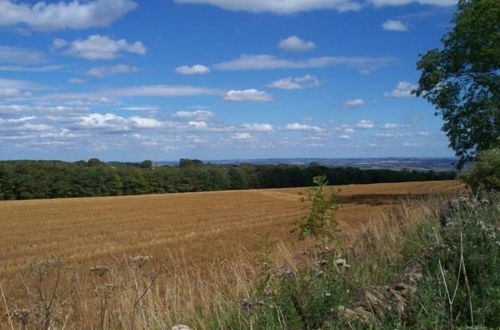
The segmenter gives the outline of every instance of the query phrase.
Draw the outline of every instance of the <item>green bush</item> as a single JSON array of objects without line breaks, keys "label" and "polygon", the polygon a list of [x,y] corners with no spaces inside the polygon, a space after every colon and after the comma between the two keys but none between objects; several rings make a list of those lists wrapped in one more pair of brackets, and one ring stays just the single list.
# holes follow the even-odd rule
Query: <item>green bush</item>
[{"label": "green bush", "polygon": [[470,186],[473,191],[485,190],[488,191],[500,191],[500,148],[496,148],[478,153],[478,160],[472,169],[466,171],[460,174],[459,178]]}]

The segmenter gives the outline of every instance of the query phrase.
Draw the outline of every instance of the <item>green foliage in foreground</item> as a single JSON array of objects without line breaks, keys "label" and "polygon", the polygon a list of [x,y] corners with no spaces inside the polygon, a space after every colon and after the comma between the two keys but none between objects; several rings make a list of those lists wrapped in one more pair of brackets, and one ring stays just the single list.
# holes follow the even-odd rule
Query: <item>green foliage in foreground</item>
[{"label": "green foliage in foreground", "polygon": [[[461,198],[451,201],[445,209],[427,221],[409,223],[400,218],[398,231],[373,234],[368,231],[346,251],[319,250],[315,252],[316,262],[305,269],[269,268],[265,270],[258,284],[241,302],[231,306],[222,306],[209,315],[198,316],[190,320],[192,326],[199,329],[453,329],[470,327],[476,329],[498,329],[500,325],[498,314],[500,307],[499,231],[500,211],[499,195],[479,201],[469,198]],[[413,267],[409,274],[419,279],[409,289],[412,293],[406,296],[404,291],[394,294],[403,274]],[[356,311],[356,306],[363,306],[365,312],[352,317],[347,311]],[[346,259],[350,267],[339,259],[339,253]],[[384,301],[384,295],[398,298]],[[370,307],[363,303],[363,299],[370,299]],[[188,322],[190,318],[184,317],[182,322]]]},{"label": "green foliage in foreground", "polygon": [[298,232],[299,238],[302,240],[308,237],[312,237],[323,241],[331,239],[337,230],[338,224],[335,220],[333,214],[337,207],[334,194],[327,196],[325,189],[328,183],[325,176],[316,176],[313,180],[315,187],[309,188],[301,198],[301,202],[309,202],[309,212],[295,224],[297,227],[294,231]]},{"label": "green foliage in foreground", "polygon": [[438,180],[454,178],[455,173],[445,173],[383,170],[362,170],[354,168],[330,168],[314,164],[307,166],[279,165],[259,165],[245,164],[237,166],[228,166],[205,164],[198,160],[183,159],[178,166],[170,166],[154,167],[150,160],[138,164],[116,163],[106,163],[94,158],[87,162],[83,161],[71,163],[59,161],[0,161],[0,200],[44,198],[79,197],[131,195],[164,193],[269,188],[312,186],[314,176],[324,175],[331,184],[352,184]]},{"label": "green foliage in foreground", "polygon": [[472,169],[462,172],[459,177],[471,187],[475,191],[500,191],[500,148],[496,148],[478,153],[478,160]]}]

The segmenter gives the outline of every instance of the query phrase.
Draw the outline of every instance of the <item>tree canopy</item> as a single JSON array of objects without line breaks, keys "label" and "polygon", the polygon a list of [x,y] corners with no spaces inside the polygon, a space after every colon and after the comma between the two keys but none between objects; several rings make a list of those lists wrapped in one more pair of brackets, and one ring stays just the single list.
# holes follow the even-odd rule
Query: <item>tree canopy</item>
[{"label": "tree canopy", "polygon": [[450,141],[450,146],[459,158],[458,167],[462,167],[465,162],[475,159],[477,152],[499,146],[500,106],[500,1],[496,0],[459,0],[458,9],[452,21],[453,27],[442,39],[443,49],[433,49],[420,56],[417,66],[421,74],[415,94],[423,97],[436,106],[444,120],[443,132],[445,131]]}]

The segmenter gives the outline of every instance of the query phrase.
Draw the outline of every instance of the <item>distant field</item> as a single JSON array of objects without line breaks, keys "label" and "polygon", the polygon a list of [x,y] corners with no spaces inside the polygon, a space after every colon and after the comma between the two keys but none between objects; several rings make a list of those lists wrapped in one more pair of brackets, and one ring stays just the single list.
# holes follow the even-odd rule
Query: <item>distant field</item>
[{"label": "distant field", "polygon": [[[0,202],[0,275],[13,275],[30,261],[51,256],[61,256],[70,261],[86,265],[101,264],[112,258],[118,258],[122,256],[151,255],[155,257],[178,256],[190,264],[201,265],[224,259],[234,258],[236,252],[243,250],[251,255],[259,241],[259,234],[269,234],[273,238],[278,238],[291,243],[296,241],[289,232],[293,221],[301,216],[304,211],[298,195],[304,188],[274,189],[136,196],[118,197],[19,201]],[[439,181],[435,182],[420,182],[340,186],[338,219],[348,228],[368,224],[399,199],[411,195],[439,194],[457,191],[461,186],[457,181]]]}]

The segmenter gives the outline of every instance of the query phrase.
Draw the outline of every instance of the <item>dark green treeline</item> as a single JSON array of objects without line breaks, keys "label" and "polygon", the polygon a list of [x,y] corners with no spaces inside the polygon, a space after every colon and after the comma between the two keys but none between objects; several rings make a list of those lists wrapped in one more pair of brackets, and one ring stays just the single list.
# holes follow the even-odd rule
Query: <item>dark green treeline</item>
[{"label": "dark green treeline", "polygon": [[181,192],[191,192],[242,189],[273,188],[311,186],[313,177],[325,174],[330,184],[364,184],[368,183],[443,180],[455,178],[455,173],[446,173],[407,171],[397,171],[382,169],[361,170],[356,168],[331,168],[312,163],[307,166],[285,165],[263,165],[243,164],[238,166],[205,164],[197,160],[182,159],[178,166],[168,166],[154,167],[152,161],[145,161],[139,164],[120,163],[114,162],[105,163],[95,159],[70,163],[59,161],[37,161],[25,160],[0,162],[0,200],[76,197],[109,196]]}]

